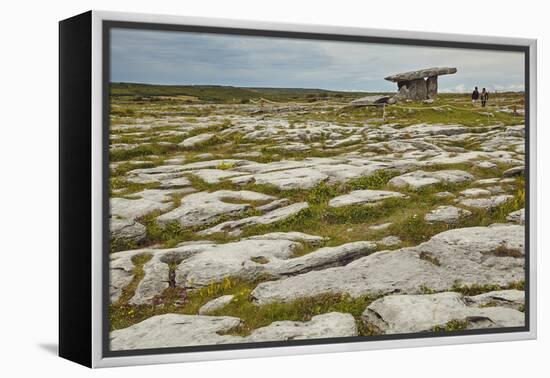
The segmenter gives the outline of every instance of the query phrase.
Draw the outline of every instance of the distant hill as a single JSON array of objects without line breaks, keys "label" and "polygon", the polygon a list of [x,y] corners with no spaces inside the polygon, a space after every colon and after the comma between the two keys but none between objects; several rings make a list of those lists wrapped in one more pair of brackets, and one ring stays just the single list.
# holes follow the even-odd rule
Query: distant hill
[{"label": "distant hill", "polygon": [[351,99],[364,96],[367,92],[343,92],[320,89],[302,88],[272,88],[250,87],[219,86],[215,85],[160,85],[133,83],[127,83],[115,82],[111,84],[111,96],[118,96],[192,96],[202,101],[209,102],[246,102],[252,99],[264,98],[275,101],[302,100],[314,100],[326,98],[334,98]]}]

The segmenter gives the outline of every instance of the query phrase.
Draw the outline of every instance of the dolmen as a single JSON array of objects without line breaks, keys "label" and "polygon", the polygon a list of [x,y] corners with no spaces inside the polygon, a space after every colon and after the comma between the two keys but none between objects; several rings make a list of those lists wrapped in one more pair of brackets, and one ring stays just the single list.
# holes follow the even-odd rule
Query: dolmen
[{"label": "dolmen", "polygon": [[386,80],[398,83],[398,93],[395,97],[398,99],[407,99],[415,101],[421,101],[429,99],[433,99],[437,96],[438,88],[438,76],[457,73],[457,69],[452,67],[436,67],[407,72],[389,76],[384,79]]}]

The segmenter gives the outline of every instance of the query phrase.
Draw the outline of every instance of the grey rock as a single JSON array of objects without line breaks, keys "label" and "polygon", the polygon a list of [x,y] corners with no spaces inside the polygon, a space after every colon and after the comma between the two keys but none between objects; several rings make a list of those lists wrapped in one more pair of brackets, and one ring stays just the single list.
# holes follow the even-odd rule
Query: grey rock
[{"label": "grey rock", "polygon": [[475,163],[475,166],[480,167],[478,168],[491,169],[496,168],[497,166],[496,164],[489,161],[480,161]]},{"label": "grey rock", "polygon": [[435,223],[440,222],[450,224],[458,222],[461,218],[466,217],[471,215],[471,212],[469,211],[452,206],[440,206],[426,214],[424,218],[426,222],[431,223]]},{"label": "grey rock", "polygon": [[504,193],[504,188],[503,190],[502,186],[496,185],[495,186],[491,186],[487,187],[487,191],[488,190],[493,194],[499,194]]},{"label": "grey rock", "polygon": [[379,241],[379,244],[390,247],[393,246],[395,246],[401,244],[402,241],[401,240],[398,236],[392,236],[394,235],[385,237]]},{"label": "grey rock", "polygon": [[432,67],[434,68],[429,68],[415,71],[411,71],[397,74],[386,77],[385,76],[385,80],[396,82],[413,80],[426,78],[434,76],[453,74],[457,72],[457,68],[447,67]]},{"label": "grey rock", "polygon": [[350,105],[355,106],[362,106],[369,105],[382,104],[387,103],[390,98],[389,96],[368,96],[360,98],[354,100],[350,102]]},{"label": "grey rock", "polygon": [[320,271],[332,267],[345,265],[351,261],[369,254],[376,250],[376,244],[369,241],[361,241],[357,242],[353,242],[334,247],[324,247],[310,253],[302,256],[280,261],[273,261],[264,265],[266,272],[274,276],[291,276],[305,273],[311,271]]},{"label": "grey rock", "polygon": [[274,232],[266,234],[253,236],[246,239],[255,240],[287,240],[304,243],[313,246],[319,246],[329,239],[319,236],[311,235],[299,232]]},{"label": "grey rock", "polygon": [[[191,244],[169,249],[148,249],[111,253],[111,273],[117,276],[117,280],[111,282],[113,297],[119,294],[120,290],[131,281],[133,266],[132,257],[138,254],[148,254],[153,257],[143,266],[144,276],[129,303],[136,304],[148,304],[168,286],[169,265],[176,265],[175,282],[177,286],[189,289],[206,286],[215,282],[219,282],[228,277],[237,277],[248,280],[252,280],[264,275],[275,277],[289,276],[336,266],[341,266],[375,251],[376,243],[365,241],[349,243],[334,247],[321,248],[302,256],[292,257],[303,247],[300,242],[276,238],[268,233],[265,240],[257,238],[222,244]],[[289,238],[296,238],[298,235],[289,235]]]},{"label": "grey rock", "polygon": [[219,297],[208,302],[201,307],[198,312],[199,315],[206,315],[220,309],[224,307],[232,301],[234,297],[234,295],[226,295]]},{"label": "grey rock", "polygon": [[121,239],[132,240],[136,242],[139,242],[145,239],[146,235],[146,227],[134,220],[113,218],[110,221],[110,228],[111,238],[117,239]]},{"label": "grey rock", "polygon": [[498,195],[485,198],[468,198],[460,200],[459,201],[460,204],[467,207],[477,208],[484,209],[490,209],[495,208],[505,203],[514,197],[511,195],[507,195],[501,194],[503,195]]},{"label": "grey rock", "polygon": [[329,207],[342,207],[344,206],[355,205],[374,204],[379,203],[384,200],[390,198],[405,198],[406,196],[400,193],[391,191],[375,190],[358,190],[350,192],[349,194],[339,196],[334,198],[329,201]]},{"label": "grey rock", "polygon": [[439,135],[450,136],[464,134],[470,132],[470,128],[461,125],[445,124],[426,124],[418,124],[406,127],[400,130],[400,133],[404,134],[408,134],[414,137],[429,136],[441,136]]},{"label": "grey rock", "polygon": [[189,148],[195,147],[196,146],[207,142],[214,137],[214,133],[204,133],[186,139],[180,143],[179,144],[180,147]]},{"label": "grey rock", "polygon": [[523,307],[525,303],[525,292],[518,290],[502,290],[500,291],[493,291],[473,296],[468,297],[468,302],[472,302],[479,306],[485,306],[492,305],[504,307],[508,307],[512,308],[519,309]]},{"label": "grey rock", "polygon": [[424,100],[428,98],[428,93],[427,84],[424,79],[416,79],[412,80],[402,83],[403,82],[398,83],[407,88],[408,90],[406,98],[411,100],[420,101]]},{"label": "grey rock", "polygon": [[[164,179],[160,180],[160,188],[174,188],[185,187],[190,185],[190,180],[186,177],[175,177],[177,178],[172,178]],[[189,193],[195,192],[196,190],[192,188],[186,188],[186,192]]]},{"label": "grey rock", "polygon": [[450,192],[444,191],[446,192],[439,192],[434,194],[435,196],[443,198],[454,197],[454,194]]},{"label": "grey rock", "polygon": [[516,176],[523,174],[525,169],[525,166],[518,166],[509,169],[503,172],[503,176],[505,177],[509,177]]},{"label": "grey rock", "polygon": [[475,181],[476,184],[483,185],[491,185],[496,184],[500,182],[500,178],[490,178],[488,179],[482,179]]},{"label": "grey rock", "polygon": [[369,230],[370,229],[375,231],[384,230],[390,227],[393,223],[389,222],[387,223],[380,224],[369,226]]},{"label": "grey rock", "polygon": [[217,225],[198,232],[199,235],[211,235],[216,233],[227,232],[232,233],[232,235],[238,236],[243,228],[261,224],[266,225],[281,221],[300,212],[308,207],[307,202],[301,202],[299,203],[295,203],[281,208],[277,208],[262,215],[249,217],[233,221],[229,221],[223,222]]},{"label": "grey rock", "polygon": [[157,182],[163,182],[176,179],[179,179],[180,186],[186,186],[190,185],[190,181],[183,176],[184,172],[180,165],[168,164],[150,168],[135,169],[127,173],[126,180],[133,183],[145,184]]},{"label": "grey rock", "polygon": [[392,178],[388,183],[396,187],[405,187],[407,186],[413,189],[417,189],[426,186],[441,183],[460,183],[473,180],[473,176],[467,172],[458,170],[446,170],[431,172],[429,172],[418,170]]},{"label": "grey rock", "polygon": [[190,194],[182,199],[179,207],[158,217],[157,222],[164,224],[172,222],[178,222],[182,228],[187,228],[205,225],[213,223],[225,216],[236,216],[252,208],[251,204],[241,203],[232,203],[224,202],[224,199],[244,201],[271,201],[277,198],[265,194],[249,191],[239,191],[221,190],[214,192],[202,192]]},{"label": "grey rock", "polygon": [[115,302],[119,299],[123,289],[132,281],[134,266],[132,258],[145,252],[142,250],[138,250],[136,251],[130,251],[113,253],[109,255],[110,260],[109,267],[110,280],[109,281],[109,290],[111,302]]},{"label": "grey rock", "polygon": [[[309,189],[328,179],[328,176],[312,168],[299,168],[293,169],[256,174],[252,176],[255,183],[260,185],[265,184],[272,185],[282,190],[299,189]],[[237,182],[235,179],[230,181]]]},{"label": "grey rock", "polygon": [[168,314],[155,316],[124,329],[112,331],[110,335],[110,345],[112,350],[126,350],[224,344],[290,340],[301,339],[320,339],[357,336],[358,332],[353,315],[333,312],[315,316],[308,322],[279,321],[255,330],[248,337],[243,337],[224,334],[243,323],[239,318],[224,316],[182,315],[178,314]]},{"label": "grey rock", "polygon": [[208,160],[206,159],[211,159],[214,155],[211,153],[202,153],[194,156],[194,158],[199,159]]},{"label": "grey rock", "polygon": [[478,188],[470,188],[460,192],[463,196],[468,197],[473,197],[488,196],[492,194],[489,190]]},{"label": "grey rock", "polygon": [[430,331],[435,327],[443,327],[451,321],[465,321],[468,328],[518,327],[524,325],[525,319],[525,314],[512,308],[500,307],[480,307],[468,305],[468,298],[464,298],[461,294],[453,292],[444,292],[435,294],[419,295],[393,295],[384,297],[371,303],[363,313],[362,318],[365,323],[375,327],[379,332],[387,334],[413,333]]},{"label": "grey rock", "polygon": [[347,314],[335,312],[314,316],[309,322],[281,321],[275,322],[268,326],[253,331],[251,335],[246,338],[246,341],[252,342],[283,340],[322,339],[338,337],[344,337],[357,336],[358,332],[356,327],[355,320],[351,314]]},{"label": "grey rock", "polygon": [[277,302],[286,302],[303,297],[309,297],[325,293],[341,294],[346,293],[354,297],[391,293],[398,289],[401,293],[418,294],[424,286],[439,291],[449,290],[455,283],[462,285],[504,285],[524,279],[524,259],[520,257],[501,256],[496,252],[502,245],[523,255],[524,251],[524,227],[516,225],[498,225],[491,227],[475,227],[450,230],[436,235],[428,241],[415,247],[403,248],[398,250],[377,252],[358,259],[342,267],[329,268],[322,271],[313,271],[276,281],[260,283],[252,293],[257,304]]},{"label": "grey rock", "polygon": [[512,212],[508,215],[506,219],[510,222],[517,223],[522,225],[525,224],[525,208]]},{"label": "grey rock", "polygon": [[257,205],[256,209],[262,212],[267,212],[286,206],[290,205],[290,201],[285,198],[281,198],[283,199],[275,200],[273,201],[264,205],[258,206]]},{"label": "grey rock", "polygon": [[238,318],[225,316],[221,317],[194,315],[167,314],[154,316],[127,328],[110,332],[110,346],[112,350],[127,350],[174,347],[196,345],[213,345],[240,342],[242,338],[234,336],[220,334],[240,325],[242,321]]},{"label": "grey rock", "polygon": [[172,202],[160,202],[144,198],[136,199],[130,199],[115,197],[110,199],[110,212],[113,217],[124,218],[130,220],[134,220],[144,216],[155,211],[165,211],[169,209],[173,206]]},{"label": "grey rock", "polygon": [[427,93],[429,100],[425,100],[425,102],[429,103],[433,103],[433,98],[437,96],[438,90],[438,81],[437,76],[429,76],[426,81],[427,89]]},{"label": "grey rock", "polygon": [[224,180],[235,177],[244,175],[247,173],[230,170],[210,169],[201,169],[197,170],[193,170],[190,174],[199,178],[207,183],[211,184],[215,184],[219,183]]}]

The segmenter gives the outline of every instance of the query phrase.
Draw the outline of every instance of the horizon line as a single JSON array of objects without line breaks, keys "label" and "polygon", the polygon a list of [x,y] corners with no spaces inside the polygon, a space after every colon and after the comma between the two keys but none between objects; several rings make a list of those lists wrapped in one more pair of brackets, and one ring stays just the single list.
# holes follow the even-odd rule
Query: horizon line
[{"label": "horizon line", "polygon": [[[179,87],[193,86],[198,87],[225,87],[251,89],[291,89],[312,90],[316,90],[332,92],[363,93],[397,93],[397,91],[371,90],[361,90],[331,89],[327,89],[316,87],[282,87],[272,86],[241,86],[235,85],[213,84],[166,84],[125,81],[110,81],[109,84],[132,84],[152,86]],[[453,94],[467,94],[471,91],[459,92],[442,89],[438,93]],[[493,90],[493,92],[508,93],[523,93],[526,91],[524,90]]]}]

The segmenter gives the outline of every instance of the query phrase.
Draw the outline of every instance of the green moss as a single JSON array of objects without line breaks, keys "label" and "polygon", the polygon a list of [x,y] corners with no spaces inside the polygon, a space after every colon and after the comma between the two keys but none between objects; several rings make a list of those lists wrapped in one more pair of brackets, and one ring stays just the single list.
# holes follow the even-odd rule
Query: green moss
[{"label": "green moss", "polygon": [[144,253],[134,256],[132,259],[132,263],[134,264],[133,275],[132,281],[124,288],[123,288],[120,296],[116,304],[125,304],[134,296],[136,288],[143,278],[145,274],[143,268],[143,266],[152,258],[152,254]]}]

